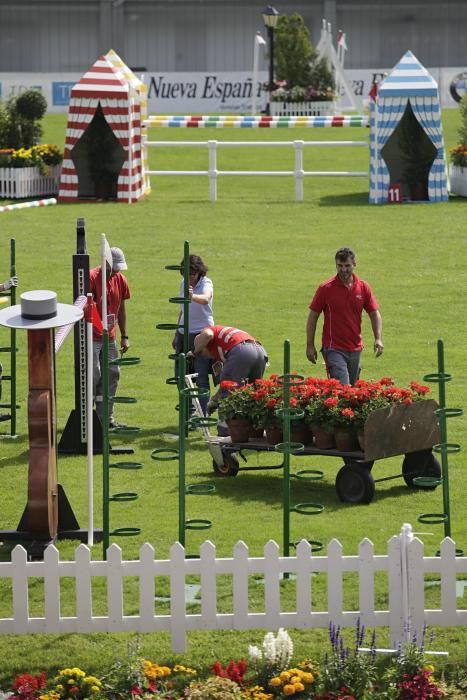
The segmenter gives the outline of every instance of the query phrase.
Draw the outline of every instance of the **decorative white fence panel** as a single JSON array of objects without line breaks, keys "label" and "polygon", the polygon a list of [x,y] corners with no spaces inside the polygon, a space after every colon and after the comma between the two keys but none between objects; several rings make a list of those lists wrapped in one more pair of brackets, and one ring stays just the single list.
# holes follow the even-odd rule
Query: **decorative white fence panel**
[{"label": "decorative white fence panel", "polygon": [[[186,175],[208,175],[211,201],[217,201],[217,179],[221,176],[293,176],[295,180],[295,201],[304,201],[303,181],[304,177],[363,177],[368,178],[368,170],[364,171],[304,171],[303,155],[305,147],[363,147],[368,149],[368,141],[305,141],[301,140],[287,141],[225,141],[209,140],[207,141],[146,141],[144,146],[177,147],[207,147],[209,155],[209,165],[208,170],[187,171],[179,170],[147,170],[147,176],[166,175],[175,176]],[[264,171],[237,170],[233,171],[221,170],[217,169],[217,150],[221,147],[293,147],[295,152],[294,170]]]},{"label": "decorative white fence panel", "polygon": [[327,101],[320,101],[296,103],[286,102],[278,102],[274,101],[270,102],[270,111],[272,116],[323,116],[334,115],[336,112],[336,101],[332,100]]},{"label": "decorative white fence panel", "polygon": [[42,175],[37,167],[17,168],[0,168],[0,198],[13,199],[24,198],[34,196],[50,195],[57,194],[59,189],[59,185],[61,166],[57,165],[49,168],[49,175]]},{"label": "decorative white fence panel", "polygon": [[[366,627],[388,627],[394,647],[413,633],[421,634],[424,625],[463,626],[467,624],[467,610],[456,609],[456,576],[467,573],[467,557],[456,557],[455,543],[448,537],[442,541],[439,557],[424,557],[423,544],[413,537],[410,525],[404,525],[399,536],[390,539],[386,555],[375,555],[373,544],[367,538],[361,542],[357,555],[344,555],[342,546],[336,539],[329,542],[327,556],[313,556],[309,543],[304,540],[298,544],[295,557],[281,557],[277,543],[271,541],[266,544],[263,557],[250,557],[246,543],[237,542],[232,558],[216,558],[216,547],[208,540],[201,545],[199,559],[185,558],[184,548],[178,543],[172,545],[169,560],[155,560],[153,547],[147,543],[141,547],[139,560],[123,561],[121,549],[114,543],[109,549],[107,561],[92,561],[90,550],[83,543],[75,550],[75,561],[60,561],[58,550],[52,545],[46,549],[43,561],[28,561],[26,549],[18,545],[12,552],[11,562],[0,562],[0,579],[10,579],[12,602],[11,617],[0,618],[0,633],[23,634],[45,632],[55,633],[108,631],[171,632],[173,651],[185,651],[186,633],[191,630],[217,630],[258,628],[272,630],[282,627],[307,629],[327,627],[330,622],[345,627],[355,626],[358,617]],[[44,616],[31,616],[28,593],[29,578],[42,578],[44,582]],[[220,574],[233,577],[233,595],[231,612],[218,612],[217,578]],[[424,592],[425,574],[439,574],[441,603],[439,609],[426,610]],[[251,611],[248,592],[250,576],[259,574],[264,578],[264,612]],[[76,589],[74,615],[62,616],[60,580],[64,577],[74,578]],[[200,612],[187,613],[185,597],[185,577],[199,575],[200,591]],[[356,610],[344,610],[345,576],[346,572],[354,572],[358,578],[359,604]],[[92,582],[93,577],[104,577],[107,582],[107,610],[105,615],[95,615]],[[139,591],[138,612],[125,615],[124,581],[125,577],[136,577]],[[313,574],[327,573],[327,610],[317,610],[313,595]],[[295,586],[296,609],[288,611],[281,610],[281,583],[285,574],[294,574],[291,585]],[[386,572],[387,610],[375,608],[375,576],[377,572]],[[170,614],[161,614],[155,594],[162,591],[158,580],[161,576],[170,578]],[[1,588],[5,591],[8,586],[4,581]]]}]

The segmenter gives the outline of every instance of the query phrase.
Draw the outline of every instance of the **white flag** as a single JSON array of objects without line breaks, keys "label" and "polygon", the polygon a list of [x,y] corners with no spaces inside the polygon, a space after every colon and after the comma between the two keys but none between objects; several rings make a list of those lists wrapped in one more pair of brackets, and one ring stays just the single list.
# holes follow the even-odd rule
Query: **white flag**
[{"label": "white flag", "polygon": [[255,38],[257,45],[266,45],[266,41],[265,40],[262,36],[260,32],[258,31],[256,34]]}]

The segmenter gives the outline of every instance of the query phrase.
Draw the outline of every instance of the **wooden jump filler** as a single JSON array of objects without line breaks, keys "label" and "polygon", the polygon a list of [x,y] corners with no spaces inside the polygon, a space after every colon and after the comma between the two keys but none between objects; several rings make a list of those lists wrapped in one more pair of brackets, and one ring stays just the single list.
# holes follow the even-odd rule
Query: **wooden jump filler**
[{"label": "wooden jump filler", "polygon": [[57,303],[57,293],[47,290],[36,290],[21,294],[21,303],[0,311],[0,325],[28,331],[28,371],[29,383],[28,406],[29,458],[27,503],[16,531],[0,531],[0,540],[25,540],[32,541],[30,552],[37,555],[42,553],[45,546],[59,537],[82,539],[82,533],[64,491],[57,481],[55,355],[54,328],[66,326],[71,327],[83,317],[83,309],[76,306]]}]

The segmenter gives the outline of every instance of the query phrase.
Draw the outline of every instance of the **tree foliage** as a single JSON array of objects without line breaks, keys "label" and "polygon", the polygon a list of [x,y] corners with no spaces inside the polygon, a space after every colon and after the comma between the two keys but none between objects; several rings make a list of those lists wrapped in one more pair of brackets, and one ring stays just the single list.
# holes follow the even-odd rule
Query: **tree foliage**
[{"label": "tree foliage", "polygon": [[18,96],[10,98],[4,106],[0,106],[0,148],[29,148],[38,143],[43,133],[40,121],[46,113],[47,103],[42,94],[36,90],[27,90]]},{"label": "tree foliage", "polygon": [[325,58],[320,58],[318,53],[311,43],[310,34],[301,15],[296,12],[289,16],[280,15],[275,33],[275,75],[278,80],[286,81],[288,88],[299,87],[305,88],[312,87],[320,92],[329,89],[334,89],[335,84],[332,73]]}]

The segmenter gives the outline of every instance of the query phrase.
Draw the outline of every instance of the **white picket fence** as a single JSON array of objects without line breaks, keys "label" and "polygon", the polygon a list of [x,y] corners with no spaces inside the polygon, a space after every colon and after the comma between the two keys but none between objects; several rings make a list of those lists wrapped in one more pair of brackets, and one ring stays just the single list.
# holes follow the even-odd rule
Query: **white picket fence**
[{"label": "white picket fence", "polygon": [[[278,546],[273,540],[264,545],[264,557],[250,557],[247,545],[238,541],[232,558],[216,558],[216,547],[208,540],[201,545],[199,559],[185,558],[185,550],[178,542],[172,546],[169,560],[157,560],[152,546],[147,543],[141,547],[139,560],[123,561],[120,547],[114,544],[109,548],[107,561],[92,561],[90,549],[82,543],[75,551],[75,561],[60,561],[58,550],[52,545],[46,549],[43,561],[28,561],[26,549],[19,545],[14,548],[10,562],[0,562],[0,578],[10,579],[11,599],[11,617],[0,618],[0,633],[138,632],[170,631],[173,651],[186,651],[186,633],[191,630],[229,630],[295,628],[326,628],[330,622],[345,627],[354,626],[358,618],[367,628],[388,627],[393,645],[405,640],[409,632],[421,634],[424,625],[463,626],[467,624],[467,610],[456,609],[456,577],[467,572],[467,557],[456,557],[455,543],[448,537],[442,541],[439,556],[424,557],[424,544],[413,536],[411,526],[406,524],[388,543],[387,554],[377,555],[370,540],[363,539],[356,555],[344,555],[342,545],[335,539],[329,543],[326,556],[313,555],[308,541],[300,541],[294,557],[281,557]],[[230,612],[218,612],[217,579],[220,575],[231,575],[233,595]],[[31,577],[43,579],[43,616],[30,615],[28,588]],[[105,577],[107,584],[107,608],[105,616],[93,614],[93,577]],[[440,580],[440,609],[425,609],[425,576],[433,572]],[[264,592],[264,612],[250,611],[249,588],[252,575],[263,576]],[[356,610],[344,610],[345,578],[346,572],[353,572],[358,579],[359,603]],[[62,597],[60,583],[62,577],[71,577],[75,582],[74,614],[65,616],[61,612]],[[186,576],[199,576],[200,591],[199,612],[188,612],[185,597]],[[313,598],[314,573],[327,575],[327,610],[317,610]],[[286,573],[292,574],[287,585],[295,587],[295,610],[281,610],[281,584]],[[161,576],[168,577],[170,584],[170,614],[162,614],[157,609]],[[125,614],[129,584],[125,577],[134,577],[139,593],[138,610],[133,614]],[[380,581],[379,596],[388,601],[386,610],[376,607],[375,576],[378,572],[385,572],[386,589],[382,594]],[[8,584],[2,583],[3,601],[9,600]]]},{"label": "white picket fence", "polygon": [[57,165],[49,168],[49,173],[46,175],[42,175],[37,167],[15,168],[0,168],[0,198],[12,199],[25,198],[35,196],[58,194],[61,166]]},{"label": "white picket fence", "polygon": [[[362,171],[308,171],[304,170],[304,148],[309,147],[325,148],[330,147],[362,147],[368,149],[368,141],[305,141],[301,140],[287,141],[219,141],[215,140],[201,141],[147,141],[143,142],[145,147],[207,147],[209,164],[207,170],[148,170],[146,174],[150,176],[193,176],[206,175],[209,179],[209,185],[210,201],[217,201],[217,182],[219,177],[224,176],[292,176],[295,181],[295,201],[303,201],[304,197],[303,180],[307,177],[363,177],[368,178],[368,170]],[[217,153],[219,148],[237,148],[240,147],[286,147],[294,149],[294,170],[218,170]]]},{"label": "white picket fence", "polygon": [[270,102],[270,112],[272,116],[323,116],[334,115],[336,112],[336,100],[331,100],[329,101],[321,101],[296,103],[273,101]]}]

